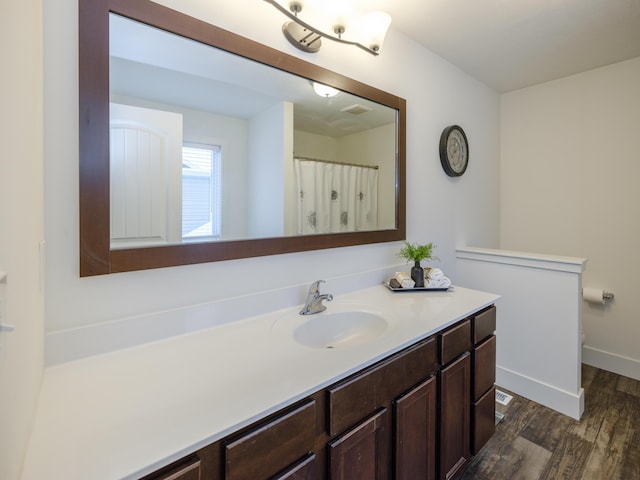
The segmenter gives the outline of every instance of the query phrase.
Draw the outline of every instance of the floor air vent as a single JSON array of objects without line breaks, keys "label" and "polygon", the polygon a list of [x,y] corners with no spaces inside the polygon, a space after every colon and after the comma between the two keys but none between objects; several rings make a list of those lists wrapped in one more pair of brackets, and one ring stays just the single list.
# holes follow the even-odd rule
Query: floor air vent
[{"label": "floor air vent", "polygon": [[496,389],[496,402],[500,403],[502,405],[508,405],[509,403],[513,398],[514,397],[501,391]]}]

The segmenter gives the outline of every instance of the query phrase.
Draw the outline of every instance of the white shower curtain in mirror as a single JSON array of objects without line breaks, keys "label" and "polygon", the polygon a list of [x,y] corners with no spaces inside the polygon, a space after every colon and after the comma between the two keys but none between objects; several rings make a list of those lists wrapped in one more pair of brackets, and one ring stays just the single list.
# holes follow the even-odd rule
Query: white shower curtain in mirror
[{"label": "white shower curtain in mirror", "polygon": [[294,163],[296,190],[298,197],[297,220],[297,234],[315,234],[372,230],[377,229],[378,219],[378,170],[374,168],[331,163],[295,158]]}]

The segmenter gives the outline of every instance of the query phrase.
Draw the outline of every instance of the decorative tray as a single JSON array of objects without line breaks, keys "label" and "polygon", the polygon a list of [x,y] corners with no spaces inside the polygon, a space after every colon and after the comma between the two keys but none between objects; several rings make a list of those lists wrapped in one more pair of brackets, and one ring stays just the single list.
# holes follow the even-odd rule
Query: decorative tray
[{"label": "decorative tray", "polygon": [[427,291],[433,291],[431,292],[440,291],[447,291],[453,288],[453,286],[444,288],[417,287],[409,288],[395,288],[390,285],[388,281],[382,283],[390,290],[394,292],[404,292]]}]

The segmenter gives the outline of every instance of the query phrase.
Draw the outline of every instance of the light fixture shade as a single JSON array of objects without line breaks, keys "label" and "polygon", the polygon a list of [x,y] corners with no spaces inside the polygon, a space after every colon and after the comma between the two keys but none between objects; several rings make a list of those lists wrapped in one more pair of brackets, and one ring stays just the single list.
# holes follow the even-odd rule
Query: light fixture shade
[{"label": "light fixture shade", "polygon": [[377,52],[381,48],[388,29],[391,23],[391,18],[389,14],[379,11],[362,14],[357,20],[357,25],[361,38],[362,43],[369,48]]},{"label": "light fixture shade", "polygon": [[313,88],[315,93],[319,96],[328,98],[336,96],[340,91],[340,90],[334,88],[320,83],[312,82]]}]

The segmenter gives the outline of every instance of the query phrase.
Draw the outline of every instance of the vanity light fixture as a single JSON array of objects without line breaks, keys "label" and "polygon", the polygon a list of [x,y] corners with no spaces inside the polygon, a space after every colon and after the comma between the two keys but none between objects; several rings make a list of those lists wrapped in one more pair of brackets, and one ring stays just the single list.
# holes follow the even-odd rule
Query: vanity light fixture
[{"label": "vanity light fixture", "polygon": [[336,96],[340,91],[340,90],[334,88],[317,82],[311,82],[313,87],[314,92],[318,95],[322,97],[328,98]]},{"label": "vanity light fixture", "polygon": [[289,42],[301,50],[311,53],[315,53],[320,49],[322,37],[342,43],[356,46],[374,55],[378,55],[391,21],[391,17],[387,13],[379,11],[360,13],[353,7],[353,2],[344,0],[265,0],[289,18],[282,28],[285,36]]}]

